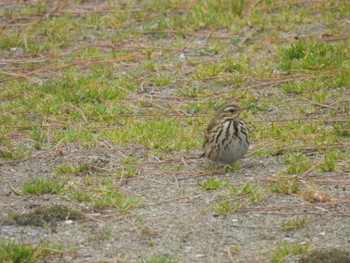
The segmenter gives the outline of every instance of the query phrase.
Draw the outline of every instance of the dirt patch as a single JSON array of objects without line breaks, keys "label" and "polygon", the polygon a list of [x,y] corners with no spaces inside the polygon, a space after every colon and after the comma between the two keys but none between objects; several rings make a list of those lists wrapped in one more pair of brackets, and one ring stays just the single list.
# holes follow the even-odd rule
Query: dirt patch
[{"label": "dirt patch", "polygon": [[[129,193],[138,196],[142,199],[142,205],[123,214],[116,208],[111,208],[100,210],[93,209],[86,204],[66,201],[61,197],[54,195],[45,195],[37,198],[14,195],[9,189],[14,188],[20,189],[24,181],[34,177],[42,176],[57,178],[52,172],[57,165],[64,163],[77,163],[104,159],[104,167],[111,169],[120,165],[118,158],[118,150],[99,148],[87,150],[72,149],[64,150],[60,156],[53,157],[44,152],[38,152],[35,157],[19,162],[3,162],[1,166],[2,183],[1,188],[1,225],[0,237],[38,244],[45,242],[63,244],[74,251],[50,260],[60,262],[108,259],[132,261],[157,255],[188,262],[229,262],[228,251],[235,247],[234,260],[268,261],[278,244],[285,241],[305,243],[310,242],[319,249],[335,248],[348,249],[350,241],[350,213],[349,204],[350,188],[345,185],[328,185],[319,189],[330,194],[333,200],[323,203],[311,203],[304,201],[302,197],[286,194],[276,195],[268,194],[263,201],[245,206],[240,210],[224,215],[219,215],[213,211],[212,206],[223,193],[223,189],[204,191],[197,185],[202,181],[214,177],[221,181],[227,181],[238,187],[248,182],[261,185],[269,184],[267,179],[285,166],[278,157],[262,158],[247,158],[241,161],[242,170],[214,175],[199,175],[195,172],[207,162],[194,157],[196,153],[190,156],[178,156],[168,160],[157,161],[152,158],[144,161],[144,165],[139,167],[139,175],[120,180],[117,186]],[[54,204],[67,206],[80,211],[85,215],[86,220],[61,220],[55,229],[32,226],[20,226],[7,217],[9,212],[23,213]],[[306,227],[286,232],[281,227],[282,222],[302,218],[306,220]],[[181,164],[185,163],[187,168],[177,173],[160,171],[159,166]],[[71,175],[70,184],[82,180],[81,176]],[[342,173],[328,173],[327,179],[338,178]],[[99,171],[97,176],[101,179],[112,175]],[[121,149],[123,155],[130,155],[129,151]],[[146,151],[141,149],[139,155],[145,155]],[[340,183],[350,179],[345,176]],[[315,172],[311,177],[320,176]]]}]

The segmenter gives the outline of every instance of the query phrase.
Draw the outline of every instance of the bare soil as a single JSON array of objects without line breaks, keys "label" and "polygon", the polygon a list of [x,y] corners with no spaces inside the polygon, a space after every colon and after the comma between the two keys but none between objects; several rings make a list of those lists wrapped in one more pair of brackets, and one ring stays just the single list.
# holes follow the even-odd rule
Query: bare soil
[{"label": "bare soil", "polygon": [[[245,206],[240,210],[223,215],[214,213],[211,204],[217,200],[221,190],[205,191],[198,187],[199,183],[213,176],[222,181],[228,181],[238,186],[248,183],[266,185],[276,172],[284,168],[284,163],[279,157],[259,158],[247,157],[241,161],[242,169],[233,172],[205,175],[197,173],[198,168],[209,162],[197,158],[200,152],[195,152],[189,156],[178,156],[168,160],[156,160],[152,157],[143,160],[143,165],[139,167],[139,176],[125,178],[116,183],[116,188],[142,198],[142,205],[123,214],[112,208],[100,210],[93,210],[83,203],[65,201],[63,196],[49,195],[37,197],[16,196],[10,189],[21,189],[23,181],[42,176],[49,178],[60,177],[52,173],[54,167],[60,164],[90,162],[101,168],[96,176],[104,177],[111,176],[107,171],[119,166],[119,159],[129,155],[141,158],[146,155],[147,150],[140,147],[136,150],[99,148],[85,149],[71,147],[59,152],[42,151],[25,160],[2,162],[0,170],[2,183],[0,187],[1,203],[1,223],[0,238],[13,239],[27,243],[38,244],[48,243],[61,244],[69,251],[59,256],[50,257],[48,262],[92,262],[100,260],[132,262],[157,255],[184,262],[229,262],[233,260],[237,262],[268,262],[279,244],[283,241],[305,243],[311,242],[318,250],[334,248],[350,251],[350,198],[349,175],[340,171],[327,174],[311,173],[308,178],[318,177],[326,183],[321,190],[330,194],[332,199],[325,202],[314,203],[306,202],[302,197],[285,194],[267,196],[263,201]],[[9,212],[28,212],[40,207],[50,206],[54,204],[66,205],[83,212],[86,216],[86,220],[76,221],[67,220],[59,222],[55,228],[49,228],[15,225],[8,217]],[[288,232],[281,229],[282,221],[305,218],[307,223],[306,227]],[[179,173],[168,173],[160,166],[185,164],[187,168]],[[78,184],[82,178],[76,175],[72,181]],[[227,251],[235,247],[237,253]]]}]

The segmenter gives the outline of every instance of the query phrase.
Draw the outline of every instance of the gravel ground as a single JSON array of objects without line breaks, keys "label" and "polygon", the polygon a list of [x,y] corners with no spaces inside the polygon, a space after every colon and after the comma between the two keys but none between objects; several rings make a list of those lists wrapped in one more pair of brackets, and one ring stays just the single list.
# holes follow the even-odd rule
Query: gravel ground
[{"label": "gravel ground", "polygon": [[[339,185],[325,186],[323,190],[331,195],[332,200],[322,203],[308,203],[301,196],[284,194],[276,195],[267,195],[263,201],[248,205],[241,210],[223,215],[216,214],[211,207],[222,193],[222,189],[206,191],[198,187],[199,183],[214,176],[218,180],[230,182],[238,186],[247,182],[265,184],[267,176],[271,177],[277,171],[284,168],[283,162],[277,156],[261,159],[247,157],[241,161],[242,170],[214,175],[199,175],[195,171],[207,162],[196,158],[196,152],[189,156],[166,161],[146,160],[139,170],[139,175],[125,180],[120,180],[118,185],[127,192],[142,197],[142,206],[130,210],[127,214],[122,214],[116,209],[95,210],[84,204],[66,201],[63,196],[47,195],[38,197],[16,196],[9,189],[21,189],[23,181],[41,176],[49,178],[58,178],[53,172],[55,166],[64,163],[76,163],[87,161],[103,164],[104,168],[109,169],[117,166],[119,157],[128,154],[141,156],[146,154],[146,149],[131,152],[125,149],[112,150],[104,148],[84,149],[66,149],[58,155],[47,152],[39,152],[33,157],[20,161],[1,163],[1,173],[2,183],[0,187],[1,201],[1,223],[0,238],[10,239],[37,244],[49,243],[60,244],[69,252],[49,258],[48,262],[92,262],[100,259],[131,262],[157,255],[184,262],[228,262],[232,261],[255,262],[269,261],[278,244],[285,241],[304,244],[309,242],[319,250],[331,248],[350,250],[350,211],[349,204],[350,188],[344,184],[344,179],[349,183],[349,176],[343,178]],[[8,212],[27,212],[40,207],[51,206],[55,204],[68,205],[86,214],[86,220],[73,220],[60,221],[55,228],[49,228],[30,226],[19,226],[8,219]],[[281,229],[282,221],[305,218],[307,223],[304,228],[287,232]],[[177,174],[164,172],[158,169],[160,165],[168,162],[174,165],[186,163],[187,169]],[[69,182],[78,183],[82,178],[72,174]],[[327,174],[327,178],[339,178],[341,172]],[[228,248],[236,248],[236,253],[227,253]],[[100,172],[95,176],[106,177],[107,173]],[[318,176],[315,172],[308,177]]]}]

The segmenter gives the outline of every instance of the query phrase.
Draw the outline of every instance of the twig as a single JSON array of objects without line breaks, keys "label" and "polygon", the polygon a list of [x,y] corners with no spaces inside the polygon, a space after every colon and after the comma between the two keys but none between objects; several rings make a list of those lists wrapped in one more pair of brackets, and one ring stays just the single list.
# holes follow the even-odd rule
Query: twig
[{"label": "twig", "polygon": [[304,101],[306,101],[312,105],[324,108],[330,108],[336,110],[337,110],[337,108],[324,104],[314,102],[306,98],[303,98]]},{"label": "twig", "polygon": [[234,258],[231,252],[231,250],[228,246],[227,248],[227,252],[230,262],[233,263],[235,262]]},{"label": "twig", "polygon": [[142,235],[142,233],[141,232],[135,224],[135,223],[130,220],[125,216],[124,220],[131,224],[133,227],[138,236],[141,237]]},{"label": "twig", "polygon": [[[0,74],[8,75],[13,77],[14,78],[23,78],[27,80],[35,83],[41,85],[42,83],[43,82],[39,79],[28,77],[27,74],[12,73],[3,71],[1,71]],[[3,81],[7,79],[5,79],[0,79],[0,83],[3,82],[5,82]]]},{"label": "twig", "polygon": [[178,198],[169,199],[171,200],[166,200],[161,202],[155,203],[150,203],[142,205],[143,207],[152,206],[159,206],[159,205],[173,202],[181,200],[189,199],[189,197],[176,197]]},{"label": "twig", "polygon": [[257,28],[253,28],[253,29],[249,31],[238,45],[240,47],[244,46],[242,45],[244,44],[257,32],[260,30]]},{"label": "twig", "polygon": [[144,176],[140,176],[137,178],[140,178],[145,179],[150,181],[155,182],[162,185],[169,185],[169,183],[165,183],[158,180],[152,179],[154,178],[149,178]]}]

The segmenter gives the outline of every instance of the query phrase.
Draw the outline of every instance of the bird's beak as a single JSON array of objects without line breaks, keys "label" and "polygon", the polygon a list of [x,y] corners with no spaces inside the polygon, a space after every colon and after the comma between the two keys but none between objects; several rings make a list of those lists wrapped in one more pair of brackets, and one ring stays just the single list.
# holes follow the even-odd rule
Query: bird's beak
[{"label": "bird's beak", "polygon": [[242,112],[250,108],[250,106],[246,106],[248,107],[241,107],[238,112],[238,116],[240,116]]}]

